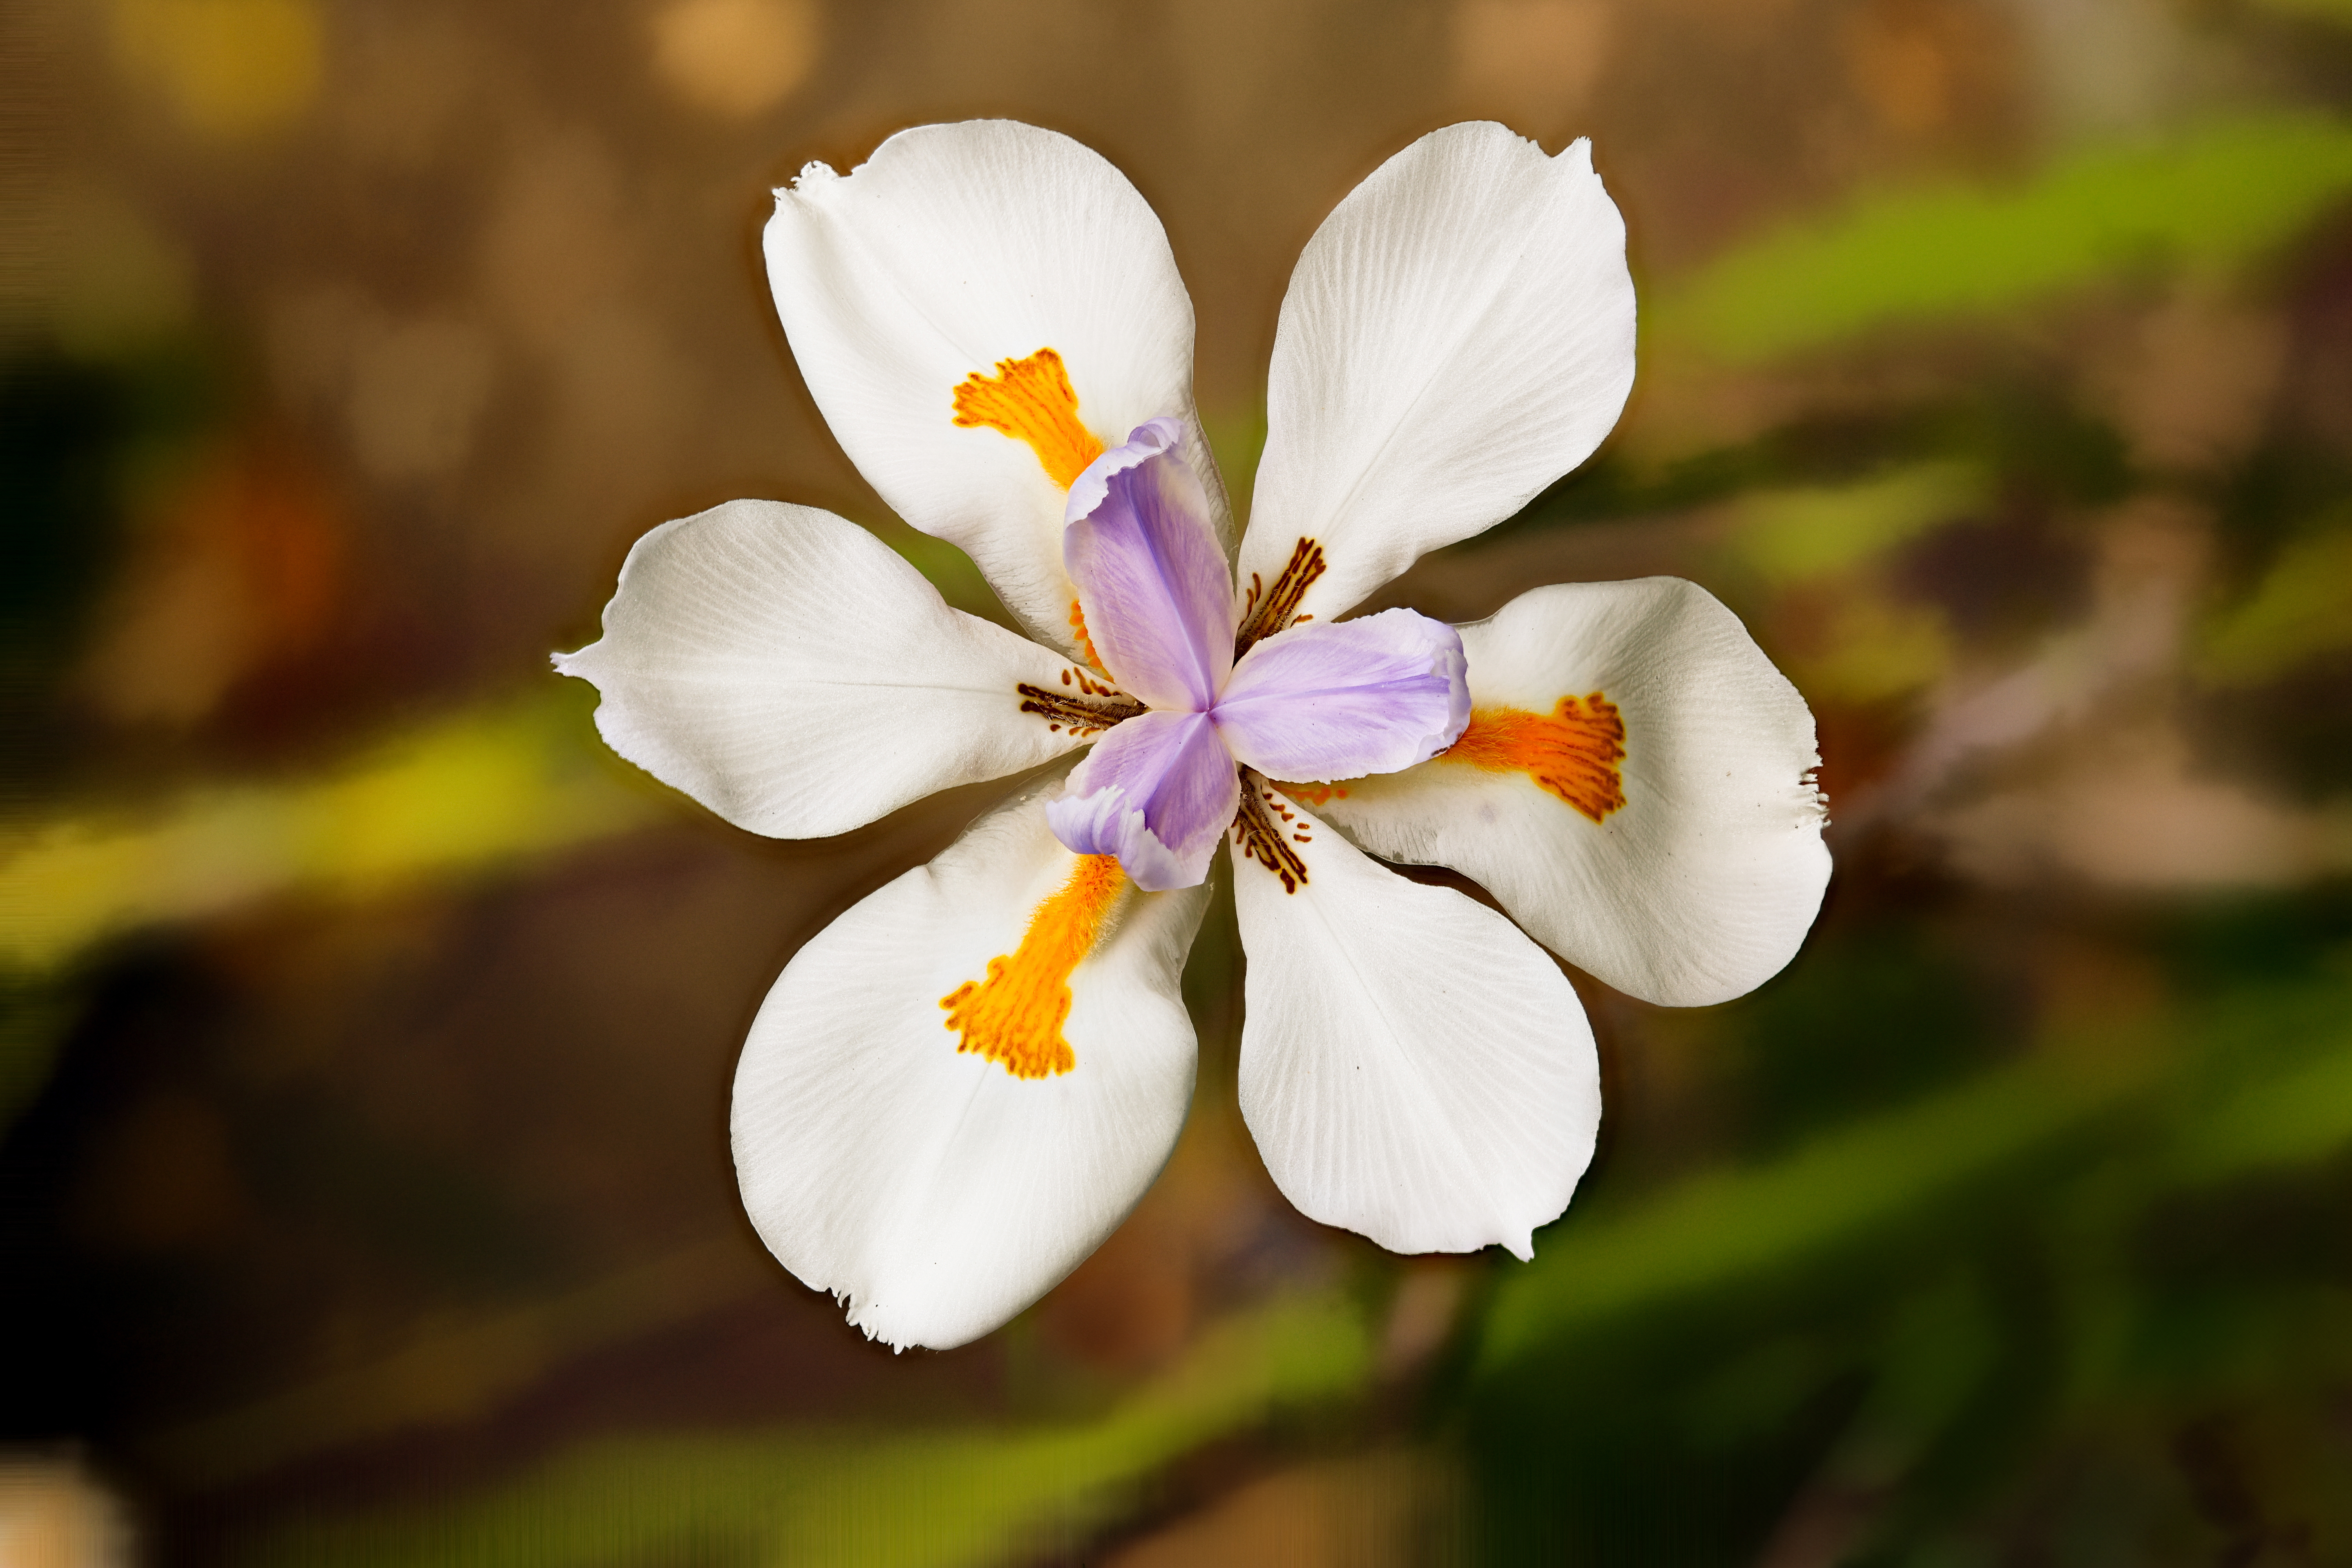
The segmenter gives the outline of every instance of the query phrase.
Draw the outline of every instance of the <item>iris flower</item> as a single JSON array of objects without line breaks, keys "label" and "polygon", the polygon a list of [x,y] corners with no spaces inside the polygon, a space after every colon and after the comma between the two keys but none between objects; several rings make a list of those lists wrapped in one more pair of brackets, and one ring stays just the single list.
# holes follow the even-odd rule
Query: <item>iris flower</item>
[{"label": "iris flower", "polygon": [[[653,530],[627,555],[598,641],[556,663],[600,688],[599,729],[616,752],[747,830],[790,838],[838,835],[940,788],[1034,773],[940,856],[854,905],[791,959],[753,1023],[734,1082],[730,1136],[744,1204],[778,1259],[891,1345],[956,1346],[1004,1323],[1081,1262],[1130,1211],[1171,1152],[1193,1091],[1196,1042],[1178,986],[1222,841],[1246,957],[1240,1107],[1275,1183],[1307,1215],[1402,1252],[1532,1249],[1532,1230],[1561,1214],[1591,1158],[1601,1107],[1593,1035],[1553,952],[1635,997],[1685,1005],[1739,995],[1782,967],[1813,920],[1829,872],[1811,716],[1727,609],[1680,580],[1538,587],[1460,629],[1402,609],[1343,617],[1417,557],[1502,521],[1591,454],[1621,411],[1633,375],[1634,308],[1622,221],[1580,141],[1556,157],[1494,123],[1438,130],[1388,161],[1342,202],[1307,245],[1281,308],[1250,525],[1238,540],[1191,393],[1193,314],[1159,220],[1114,166],[1066,136],[1010,121],[909,129],[846,176],[814,163],[778,195],[764,248],[777,309],[813,397],[859,471],[908,522],[962,547],[1031,637],[961,614],[867,531],[808,507],[743,500]],[[1501,906],[1396,874],[1372,858],[1455,868]]]}]

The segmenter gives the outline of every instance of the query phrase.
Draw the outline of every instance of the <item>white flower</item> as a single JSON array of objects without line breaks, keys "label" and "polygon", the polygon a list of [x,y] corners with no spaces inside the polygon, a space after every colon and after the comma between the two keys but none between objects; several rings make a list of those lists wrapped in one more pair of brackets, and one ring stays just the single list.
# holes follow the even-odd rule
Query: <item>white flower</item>
[{"label": "white flower", "polygon": [[[597,643],[557,662],[601,688],[600,730],[617,751],[747,829],[788,837],[841,833],[937,789],[1032,770],[1095,742],[978,820],[949,850],[852,908],[790,962],[754,1022],[735,1083],[732,1142],[745,1203],[764,1240],[798,1278],[845,1298],[852,1321],[894,1344],[957,1345],[1002,1324],[1082,1261],[1132,1207],[1173,1148],[1192,1089],[1195,1044],[1178,988],[1215,842],[1226,839],[1247,966],[1241,1108],[1275,1180],[1306,1214],[1402,1251],[1531,1250],[1531,1231],[1561,1213],[1591,1157],[1601,1106],[1592,1035],[1559,966],[1511,923],[1609,984],[1655,1003],[1698,1005],[1743,994],[1785,964],[1814,917],[1828,873],[1811,714],[1725,608],[1675,579],[1538,588],[1459,632],[1405,612],[1339,619],[1418,556],[1500,521],[1587,456],[1614,421],[1633,380],[1633,303],[1620,220],[1580,141],[1556,159],[1496,124],[1460,124],[1422,138],[1352,192],[1310,240],[1284,301],[1270,376],[1267,441],[1228,600],[1231,520],[1191,398],[1192,310],[1157,218],[1115,168],[1065,136],[1007,121],[908,130],[847,177],[813,164],[779,198],[765,246],[779,311],[813,395],[859,470],[908,522],[962,546],[1037,642],[959,613],[868,532],[810,508],[743,500],[653,531],[632,550]],[[1365,853],[1463,870],[1509,912],[1388,872]]]}]

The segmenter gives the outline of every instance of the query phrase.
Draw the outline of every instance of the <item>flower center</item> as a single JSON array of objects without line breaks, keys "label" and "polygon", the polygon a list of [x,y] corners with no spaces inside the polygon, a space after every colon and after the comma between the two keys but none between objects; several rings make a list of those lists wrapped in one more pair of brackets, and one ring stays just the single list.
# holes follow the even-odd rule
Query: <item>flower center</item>
[{"label": "flower center", "polygon": [[1128,881],[1115,856],[1081,855],[1064,886],[1039,903],[1015,952],[990,959],[983,981],[965,983],[940,1001],[949,1014],[944,1026],[961,1035],[958,1053],[972,1052],[998,1064],[1017,1079],[1037,1079],[1066,1073],[1075,1068],[1075,1052],[1061,1032],[1073,1003],[1068,977],[1100,939],[1108,915]]},{"label": "flower center", "polygon": [[1564,695],[1550,716],[1511,707],[1483,707],[1473,710],[1466,730],[1440,760],[1466,763],[1491,772],[1518,772],[1597,824],[1626,803],[1618,763],[1623,760],[1625,730],[1618,708],[1597,690],[1582,700]]}]

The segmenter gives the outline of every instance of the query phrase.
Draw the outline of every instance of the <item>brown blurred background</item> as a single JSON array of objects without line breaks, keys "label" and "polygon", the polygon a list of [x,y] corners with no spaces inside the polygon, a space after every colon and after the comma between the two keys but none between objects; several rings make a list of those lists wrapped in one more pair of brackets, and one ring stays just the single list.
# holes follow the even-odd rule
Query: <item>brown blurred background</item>
[{"label": "brown blurred background", "polygon": [[[269,0],[19,0],[0,11],[5,626],[0,633],[0,1563],[246,1564],[1260,1563],[2352,1563],[2352,5],[2338,0],[648,1],[578,6]],[[1225,906],[1187,973],[1204,1054],[1193,1119],[1170,1172],[1098,1257],[1006,1331],[946,1355],[878,1351],[766,1258],[737,1209],[723,1134],[733,1053],[782,962],[838,910],[942,846],[993,794],[970,789],[833,841],[774,844],[730,829],[609,757],[546,653],[588,641],[627,545],[653,524],[741,495],[823,504],[877,530],[968,609],[996,613],[968,562],[890,519],[832,442],[793,369],[756,258],[769,188],[815,158],[846,169],[897,127],[986,114],[1051,125],[1111,157],[1160,212],[1199,312],[1198,392],[1237,500],[1245,497],[1277,304],[1299,246],[1353,183],[1426,129],[1499,118],[1553,150],[1583,134],[1626,216],[1645,324],[1634,400],[1601,455],[1493,535],[1433,556],[1381,600],[1469,619],[1541,581],[1685,574],[1736,607],[1820,716],[1839,879],[1807,952],[1749,999],[1674,1014],[1586,984],[1610,1078],[1602,1155],[1537,1258],[1398,1259],[1297,1217],[1267,1182],[1232,1103],[1238,958]]]}]

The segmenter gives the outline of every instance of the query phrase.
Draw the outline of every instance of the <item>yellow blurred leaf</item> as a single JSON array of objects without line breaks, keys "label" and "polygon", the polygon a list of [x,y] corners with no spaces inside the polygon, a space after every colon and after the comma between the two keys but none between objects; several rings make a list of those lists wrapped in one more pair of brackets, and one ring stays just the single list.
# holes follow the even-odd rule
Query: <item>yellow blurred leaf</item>
[{"label": "yellow blurred leaf", "polygon": [[1811,697],[1866,704],[1922,689],[1941,679],[1952,666],[1954,639],[1943,614],[1937,606],[1899,602],[1870,593],[1859,592],[1841,599],[1814,629],[1818,635],[1811,647],[1790,649],[1787,661],[1791,679]]},{"label": "yellow blurred leaf", "polygon": [[1981,504],[1990,493],[1990,477],[1971,464],[1941,462],[1916,465],[1857,484],[1755,491],[1736,503],[1730,542],[1740,557],[1776,586],[1801,582],[1855,567]]},{"label": "yellow blurred leaf", "polygon": [[2352,0],[2254,0],[2260,7],[2286,16],[2303,17],[2352,26]]},{"label": "yellow blurred leaf", "polygon": [[2352,188],[2352,126],[2302,111],[2268,111],[2210,122],[2161,142],[2095,147],[2060,158],[2024,182],[2006,188],[1959,186],[1890,193],[1737,247],[1666,296],[1651,316],[1652,332],[1734,362],[1758,361],[1846,339],[1890,322],[1994,312],[2151,263],[2214,272],[2262,253],[2304,228]]},{"label": "yellow blurred leaf", "polygon": [[2194,1123],[2192,1135],[2184,1141],[2177,1157],[2177,1173],[2188,1180],[2214,1180],[2254,1171],[2305,1163],[2331,1154],[2352,1139],[2352,1030],[2338,1035],[2335,1048],[2291,1073],[2257,1084],[2221,1103]]},{"label": "yellow blurred leaf", "polygon": [[613,1437],[581,1444],[512,1481],[443,1510],[411,1506],[296,1526],[243,1559],[257,1568],[332,1563],[342,1568],[433,1568],[457,1560],[532,1568],[674,1560],[715,1539],[740,1543],[746,1560],[845,1568],[945,1568],[996,1563],[1045,1547],[1131,1507],[1135,1486],[1154,1470],[1204,1444],[1255,1426],[1281,1410],[1349,1396],[1362,1389],[1374,1366],[1371,1338],[1360,1314],[1341,1298],[1285,1300],[1219,1324],[1174,1368],[1097,1420],[1028,1428],[952,1428],[889,1435],[874,1430],[803,1428],[748,1434]]},{"label": "yellow blurred leaf", "polygon": [[2212,685],[2256,685],[2315,655],[2352,647],[2352,513],[2336,518],[2334,528],[2294,541],[2282,552],[2251,597],[2209,626],[2198,661],[2199,673]]},{"label": "yellow blurred leaf", "polygon": [[1499,1376],[1556,1340],[1775,1270],[1803,1269],[1832,1249],[1864,1246],[2081,1128],[2085,1120],[2146,1085],[2147,1076],[2131,1060],[2097,1064],[2042,1058],[1917,1104],[1836,1131],[1769,1166],[1706,1173],[1633,1211],[1570,1226],[1543,1241],[1534,1264],[1512,1273],[1496,1299],[1479,1359],[1484,1375]]},{"label": "yellow blurred leaf", "polygon": [[285,126],[309,107],[318,94],[322,68],[322,28],[314,0],[113,0],[113,28],[117,55],[126,72],[141,86],[156,89],[186,126],[220,140],[237,138]]},{"label": "yellow blurred leaf", "polygon": [[0,837],[0,963],[34,969],[54,965],[95,939],[146,922],[203,917],[272,894],[299,889],[336,897],[366,897],[415,877],[475,868],[632,827],[652,818],[654,798],[627,789],[601,751],[579,700],[564,696],[457,716],[392,741],[316,781],[208,786],[165,805],[145,819],[102,816],[71,816]]},{"label": "yellow blurred leaf", "polygon": [[1991,1218],[2054,1202],[2066,1186],[2050,1174],[2067,1166],[2147,1195],[2336,1157],[2352,1141],[2352,1027],[2346,1026],[2346,982],[2333,975],[2310,984],[2224,994],[2189,1018],[2157,1012],[2137,1021],[2110,1010],[2055,1031],[2033,1055],[1946,1090],[1829,1131],[1771,1163],[1709,1170],[1614,1215],[1575,1214],[1540,1240],[1535,1262],[1507,1274],[1496,1296],[1477,1362],[1481,1378],[1505,1381],[1552,1350],[1683,1303],[1759,1289],[1769,1280],[1815,1274],[1969,1209]]}]

